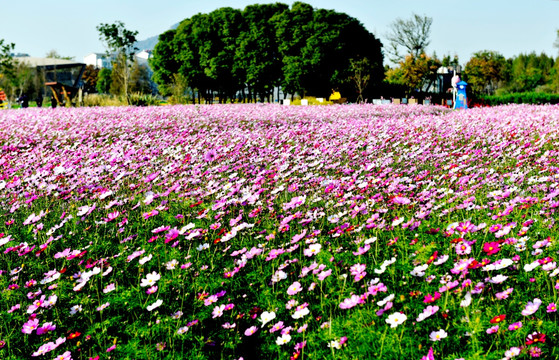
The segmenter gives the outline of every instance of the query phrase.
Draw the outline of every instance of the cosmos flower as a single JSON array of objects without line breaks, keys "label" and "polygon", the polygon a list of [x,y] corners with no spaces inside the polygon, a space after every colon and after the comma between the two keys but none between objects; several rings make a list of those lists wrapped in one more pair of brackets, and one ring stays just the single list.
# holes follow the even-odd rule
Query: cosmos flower
[{"label": "cosmos flower", "polygon": [[155,272],[150,273],[146,275],[146,278],[142,279],[140,285],[141,287],[152,286],[161,278],[160,274],[154,271]]},{"label": "cosmos flower", "polygon": [[431,332],[429,337],[431,341],[440,341],[448,336],[447,332],[445,330],[441,329],[440,330]]},{"label": "cosmos flower", "polygon": [[390,326],[391,328],[395,328],[401,324],[402,324],[407,320],[407,316],[406,315],[402,313],[397,312],[388,316],[387,320],[386,321]]},{"label": "cosmos flower", "polygon": [[156,308],[162,305],[163,301],[164,300],[161,299],[157,300],[146,308],[150,312]]}]

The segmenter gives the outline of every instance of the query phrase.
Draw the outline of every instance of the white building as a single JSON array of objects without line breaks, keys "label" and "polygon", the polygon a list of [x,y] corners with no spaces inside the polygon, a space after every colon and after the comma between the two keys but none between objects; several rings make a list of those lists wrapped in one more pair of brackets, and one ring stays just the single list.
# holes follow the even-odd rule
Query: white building
[{"label": "white building", "polygon": [[[115,59],[113,55],[109,57],[106,53],[92,53],[84,57],[84,63],[87,65],[91,65],[99,69],[104,68],[112,68],[112,63]],[[138,62],[143,65],[149,66],[148,59],[152,57],[152,50],[144,50],[134,55]]]},{"label": "white building", "polygon": [[87,65],[91,65],[99,69],[104,68],[110,68],[112,67],[111,62],[113,60],[104,53],[92,53],[84,57],[84,63]]}]

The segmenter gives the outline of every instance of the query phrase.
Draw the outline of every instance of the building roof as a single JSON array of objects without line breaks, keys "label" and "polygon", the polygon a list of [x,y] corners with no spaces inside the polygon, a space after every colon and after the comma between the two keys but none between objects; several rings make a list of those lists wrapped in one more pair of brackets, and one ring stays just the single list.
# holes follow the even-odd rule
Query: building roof
[{"label": "building roof", "polygon": [[59,59],[51,58],[27,57],[18,57],[17,60],[27,64],[31,67],[47,66],[70,65],[83,65],[83,63],[72,60]]}]

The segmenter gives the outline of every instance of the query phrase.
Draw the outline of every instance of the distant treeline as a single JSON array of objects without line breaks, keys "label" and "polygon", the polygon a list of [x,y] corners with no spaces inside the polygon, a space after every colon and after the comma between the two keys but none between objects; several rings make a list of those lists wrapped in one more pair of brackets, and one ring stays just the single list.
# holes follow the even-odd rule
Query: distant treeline
[{"label": "distant treeline", "polygon": [[217,95],[222,102],[232,99],[247,102],[268,99],[274,90],[280,87],[284,94],[308,94],[327,97],[335,87],[345,94],[357,94],[352,80],[356,74],[367,79],[370,87],[383,81],[383,58],[380,41],[357,20],[343,13],[322,9],[315,9],[310,5],[296,1],[291,7],[282,3],[249,5],[244,10],[221,8],[206,14],[198,14],[182,21],[176,30],[170,30],[160,35],[149,64],[154,71],[153,78],[163,95],[184,94],[187,89],[208,101]]},{"label": "distant treeline", "polygon": [[493,51],[481,51],[474,54],[470,60],[466,64],[464,73],[465,79],[470,85],[473,91],[480,93],[502,95],[509,93],[525,93],[530,92],[555,93],[559,93],[559,61],[555,60],[551,57],[543,53],[539,55],[535,53],[523,54],[507,59],[502,55]]}]

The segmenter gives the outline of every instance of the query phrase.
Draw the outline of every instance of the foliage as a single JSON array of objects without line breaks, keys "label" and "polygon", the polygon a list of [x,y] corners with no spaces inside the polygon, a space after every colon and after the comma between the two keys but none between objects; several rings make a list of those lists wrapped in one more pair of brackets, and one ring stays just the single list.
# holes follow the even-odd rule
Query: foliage
[{"label": "foliage", "polygon": [[240,96],[242,102],[268,98],[279,84],[284,93],[305,95],[309,94],[327,96],[333,87],[341,87],[353,93],[350,77],[354,75],[349,59],[367,58],[370,64],[368,68],[371,84],[377,84],[383,79],[381,43],[354,18],[330,10],[316,9],[305,3],[295,2],[290,9],[286,4],[268,4],[247,6],[243,11],[227,8],[218,9],[208,14],[198,14],[182,21],[176,31],[168,31],[160,36],[151,64],[154,69],[154,79],[167,93],[173,80],[173,74],[180,73],[199,96],[211,100],[215,95],[223,102]]},{"label": "foliage", "polygon": [[14,59],[5,67],[5,72],[0,74],[0,88],[6,93],[9,102],[13,102],[23,94],[25,94],[30,97],[37,93],[38,89],[42,89],[42,84],[38,84],[36,71],[28,66],[25,62]]},{"label": "foliage", "polygon": [[483,95],[479,98],[486,104],[492,106],[500,105],[505,104],[559,104],[559,94],[555,94],[539,92],[522,92],[520,93],[509,93],[498,95]]},{"label": "foliage", "polygon": [[125,24],[119,20],[112,24],[101,24],[96,27],[100,36],[100,40],[106,44],[108,51],[108,55],[113,54],[117,54],[113,63],[113,67],[111,87],[112,94],[123,94],[127,99],[130,91],[130,63],[133,59],[134,51],[137,50],[134,46],[138,32],[126,29]]},{"label": "foliage", "polygon": [[370,66],[369,62],[367,58],[362,59],[350,59],[351,67],[354,73],[350,78],[354,84],[354,85],[358,94],[357,102],[364,102],[363,93],[367,86],[371,77],[370,72],[371,74]]},{"label": "foliage", "polygon": [[48,52],[47,53],[45,56],[46,58],[50,58],[68,60],[74,60],[74,58],[70,56],[64,56],[60,55],[57,51],[53,49]]},{"label": "foliage", "polygon": [[102,68],[98,73],[96,85],[96,89],[98,93],[104,94],[108,94],[110,91],[112,80],[112,70],[107,68]]},{"label": "foliage", "polygon": [[116,96],[104,93],[94,94],[90,93],[83,96],[83,106],[88,107],[95,107],[116,106],[123,106],[128,105],[123,100],[123,99]]},{"label": "foliage", "polygon": [[507,78],[507,62],[503,55],[502,55],[494,51],[483,50],[475,53],[467,63],[464,70],[465,80],[474,92],[492,94]]},{"label": "foliage", "polygon": [[421,16],[414,13],[411,18],[406,20],[399,18],[394,21],[390,26],[390,32],[387,36],[389,43],[387,51],[391,56],[391,61],[397,63],[405,60],[406,55],[412,55],[413,58],[418,58],[422,53],[426,53],[426,49],[430,42],[430,35],[433,18],[426,16]]},{"label": "foliage", "polygon": [[550,83],[553,79],[553,73],[555,60],[543,53],[539,55],[537,55],[533,52],[529,54],[521,54],[510,60],[510,78],[506,86],[506,89],[511,92],[526,92],[533,91]]},{"label": "foliage", "polygon": [[167,95],[171,95],[167,101],[171,104],[186,104],[193,101],[192,94],[189,90],[190,88],[186,79],[183,75],[178,73],[173,75],[173,81],[167,88]]},{"label": "foliage", "polygon": [[135,93],[131,93],[129,97],[129,101],[130,105],[135,106],[150,106],[159,105],[161,101],[159,98],[153,95],[139,92]]},{"label": "foliage", "polygon": [[433,85],[437,78],[437,70],[442,65],[441,61],[434,56],[431,57],[423,53],[416,57],[412,56],[411,54],[406,56],[404,60],[399,63],[398,67],[392,68],[388,68],[386,74],[386,82],[395,85],[402,85],[406,87],[408,95],[413,91],[424,91],[428,89]]},{"label": "foliage", "polygon": [[160,85],[159,89],[162,95],[166,96],[169,95],[168,86],[169,84],[173,83],[175,74],[177,74],[180,66],[175,57],[175,51],[173,48],[174,44],[173,41],[177,30],[169,30],[160,35],[159,36],[159,40],[153,51],[153,56],[148,59],[149,63],[154,72],[152,77],[154,82]]},{"label": "foliage", "polygon": [[99,78],[99,74],[100,70],[94,66],[92,65],[87,65],[84,71],[82,79],[84,85],[83,89],[84,93],[96,93],[97,91],[97,83]]}]

